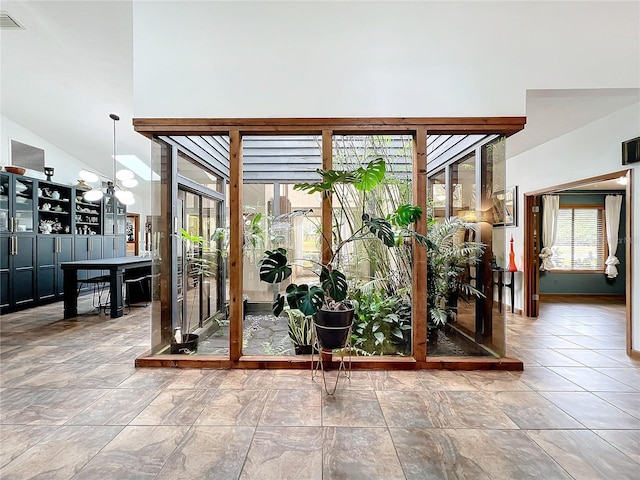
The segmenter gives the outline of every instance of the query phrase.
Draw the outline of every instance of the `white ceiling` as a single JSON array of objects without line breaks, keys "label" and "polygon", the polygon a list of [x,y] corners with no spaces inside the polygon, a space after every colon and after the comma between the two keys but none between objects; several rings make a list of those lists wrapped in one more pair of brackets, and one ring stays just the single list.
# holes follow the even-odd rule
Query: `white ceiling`
[{"label": "white ceiling", "polygon": [[[1,99],[0,106],[2,114],[102,173],[109,175],[111,167],[103,159],[110,158],[112,146],[112,123],[108,116],[112,112],[121,116],[118,126],[118,154],[135,155],[147,163],[150,155],[149,141],[133,131],[133,84],[132,1],[50,1],[2,1],[1,9],[11,14],[25,30],[1,30]],[[598,90],[528,90],[526,108],[527,124],[525,130],[511,137],[507,147],[508,158],[616,111],[640,100],[640,89],[620,89]]]},{"label": "white ceiling", "polygon": [[13,16],[25,30],[1,30],[1,113],[5,116],[71,155],[86,163],[99,172],[111,177],[111,166],[107,160],[111,158],[113,143],[112,134],[113,124],[108,114],[117,113],[121,119],[117,126],[118,154],[132,154],[147,162],[150,155],[150,141],[132,130],[133,102],[132,5],[130,1],[95,2],[91,1],[2,1],[0,8]]}]

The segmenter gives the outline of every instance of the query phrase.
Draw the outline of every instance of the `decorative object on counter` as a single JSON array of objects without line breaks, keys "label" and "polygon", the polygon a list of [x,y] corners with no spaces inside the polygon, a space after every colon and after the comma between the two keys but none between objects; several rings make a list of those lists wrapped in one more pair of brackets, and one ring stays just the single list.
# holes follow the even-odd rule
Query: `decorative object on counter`
[{"label": "decorative object on counter", "polygon": [[46,167],[45,165],[44,170],[44,172],[47,177],[46,180],[50,182],[54,174],[54,168],[52,167]]},{"label": "decorative object on counter", "polygon": [[41,220],[39,224],[39,229],[41,233],[46,234],[51,234],[53,231],[53,225],[55,222],[51,220]]},{"label": "decorative object on counter", "polygon": [[26,171],[26,169],[22,167],[12,166],[5,166],[4,168],[7,172],[16,174],[20,175],[24,175]]},{"label": "decorative object on counter", "polygon": [[[116,154],[116,123],[121,118],[116,114],[113,113],[108,116],[113,120],[113,177],[107,181],[105,193],[99,188],[92,188],[84,193],[84,198],[88,201],[96,201],[101,199],[104,194],[113,195],[124,205],[131,205],[135,202],[132,191],[126,189],[135,187],[138,183],[133,172],[127,169],[116,170],[117,155]],[[85,181],[97,181],[83,178],[81,173],[81,179]]]},{"label": "decorative object on counter", "polygon": [[507,269],[507,270],[511,272],[515,272],[519,270],[518,269],[515,263],[514,242],[513,236],[511,236],[510,243],[509,265]]}]

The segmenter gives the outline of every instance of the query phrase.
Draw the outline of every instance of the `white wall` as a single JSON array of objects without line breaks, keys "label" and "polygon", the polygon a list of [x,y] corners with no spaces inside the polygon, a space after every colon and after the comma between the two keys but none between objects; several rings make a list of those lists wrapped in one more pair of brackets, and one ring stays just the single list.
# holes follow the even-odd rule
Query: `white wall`
[{"label": "white wall", "polygon": [[[631,167],[633,171],[634,194],[632,200],[632,212],[634,229],[629,237],[632,243],[632,267],[633,289],[632,296],[635,300],[633,312],[633,337],[632,342],[635,350],[640,350],[640,195],[637,186],[640,181],[640,165],[625,166],[621,165],[621,142],[637,137],[640,133],[640,103],[636,103],[578,129],[515,156],[507,159],[507,185],[518,185],[521,205],[523,194],[622,170]],[[523,234],[524,212],[520,207],[518,214],[518,227],[509,229],[508,234],[514,236],[518,265],[522,265],[524,242]],[[521,289],[516,298],[516,308],[522,308],[523,300]],[[507,157],[509,157],[509,140],[507,140]]]},{"label": "white wall", "polygon": [[[10,157],[10,141],[14,140],[45,150],[45,165],[54,167],[55,171],[52,180],[57,183],[72,185],[78,184],[78,172],[84,168],[94,169],[93,168],[47,141],[5,116],[0,116],[0,165],[8,165]],[[140,235],[143,235],[146,216],[151,214],[150,188],[148,182],[143,182],[133,190],[136,203],[128,208],[129,212],[140,213],[141,231]],[[28,170],[25,175],[42,179],[46,178],[43,172]]]},{"label": "white wall", "polygon": [[[86,166],[78,159],[38,136],[26,128],[16,123],[5,116],[0,116],[0,164],[5,165],[9,164],[10,152],[10,141],[14,140],[45,150],[45,165],[54,167],[55,171],[52,180],[59,183],[73,185],[77,184],[77,173]],[[28,170],[26,175],[43,179],[47,178],[43,172],[37,172],[33,170]]]},{"label": "white wall", "polygon": [[165,1],[159,2],[134,2],[134,117],[198,117],[431,116],[495,116],[524,114],[526,89],[601,88],[640,87],[640,33],[638,27],[640,2],[447,1],[399,2],[238,2]]},{"label": "white wall", "polygon": [[[640,1],[563,1],[281,2],[164,1],[160,2],[133,2],[134,83],[134,116],[205,118],[237,117],[495,116],[524,115],[527,89],[640,88]],[[638,111],[629,109],[523,153],[507,162],[508,184],[520,185],[520,192],[620,169],[620,142],[638,135]],[[634,314],[635,345],[640,347],[640,306]],[[634,242],[634,277],[640,279],[640,250]],[[640,195],[633,198],[636,224],[640,210]],[[521,229],[512,229],[517,245],[522,245]],[[639,279],[633,294],[640,299]]]}]

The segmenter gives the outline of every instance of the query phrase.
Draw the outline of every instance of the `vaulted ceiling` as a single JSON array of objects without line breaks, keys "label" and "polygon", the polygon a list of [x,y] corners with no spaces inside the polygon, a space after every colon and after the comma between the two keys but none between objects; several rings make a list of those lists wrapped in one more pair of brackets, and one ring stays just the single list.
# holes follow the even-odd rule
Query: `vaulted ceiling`
[{"label": "vaulted ceiling", "polygon": [[[118,153],[134,155],[148,163],[150,154],[149,140],[134,132],[131,121],[134,115],[133,82],[133,18],[131,1],[2,1],[2,10],[12,15],[25,29],[4,29],[0,31],[1,53],[1,114],[102,173],[109,174],[110,169],[105,159],[110,159],[112,146],[112,125],[108,115],[113,112],[121,116],[118,134]],[[525,130],[511,137],[507,146],[507,155],[512,156],[568,132],[638,101],[638,89],[595,90],[531,90],[527,96],[526,114],[528,120]],[[198,46],[194,45],[193,55],[198,55]]]}]

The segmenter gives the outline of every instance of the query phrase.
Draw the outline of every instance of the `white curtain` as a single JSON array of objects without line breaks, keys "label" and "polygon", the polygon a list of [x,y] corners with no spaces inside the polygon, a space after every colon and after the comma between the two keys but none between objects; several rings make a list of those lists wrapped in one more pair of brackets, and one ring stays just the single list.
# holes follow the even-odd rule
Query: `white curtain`
[{"label": "white curtain", "polygon": [[608,278],[614,278],[619,274],[616,266],[620,263],[617,257],[615,256],[617,249],[620,215],[622,200],[622,195],[607,195],[605,198],[605,221],[609,255],[606,261],[606,267],[605,272]]},{"label": "white curtain", "polygon": [[543,212],[542,223],[542,243],[543,247],[539,256],[542,262],[539,270],[551,270],[553,266],[551,259],[553,255],[552,247],[554,246],[556,240],[559,205],[559,196],[545,195],[542,199]]}]

